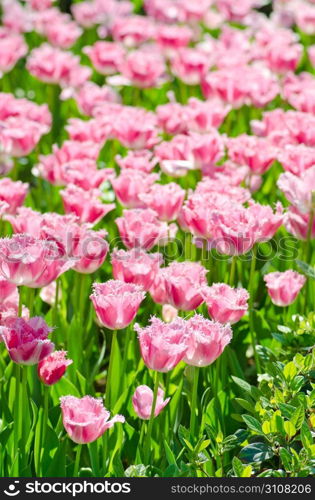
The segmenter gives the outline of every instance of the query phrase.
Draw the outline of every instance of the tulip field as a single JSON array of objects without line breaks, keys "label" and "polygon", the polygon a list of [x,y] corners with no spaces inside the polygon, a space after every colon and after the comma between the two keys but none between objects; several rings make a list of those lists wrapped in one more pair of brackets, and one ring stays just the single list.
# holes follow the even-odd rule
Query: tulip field
[{"label": "tulip field", "polygon": [[0,0],[0,477],[283,477],[314,477],[315,467],[315,255],[315,0]]}]

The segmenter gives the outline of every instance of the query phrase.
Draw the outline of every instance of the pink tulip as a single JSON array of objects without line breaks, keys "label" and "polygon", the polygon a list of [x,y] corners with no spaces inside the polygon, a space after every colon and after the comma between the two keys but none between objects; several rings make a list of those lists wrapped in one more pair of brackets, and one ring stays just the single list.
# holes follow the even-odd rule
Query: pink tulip
[{"label": "pink tulip", "polygon": [[200,367],[207,366],[211,364],[221,355],[225,348],[230,342],[232,338],[232,331],[230,326],[209,320],[200,315],[195,315],[187,321],[188,341],[188,347],[185,356],[183,360],[190,365]]},{"label": "pink tulip", "polygon": [[139,198],[145,205],[147,207],[155,211],[160,219],[163,221],[171,221],[177,218],[183,203],[185,195],[185,191],[176,183],[169,183],[167,184],[153,184],[147,192],[142,192],[139,194]]},{"label": "pink tulip", "polygon": [[[46,303],[51,306],[54,306],[56,301],[56,291],[57,285],[55,280],[48,285],[42,288],[39,295],[42,301]],[[59,290],[58,299],[59,301],[61,298],[62,294],[61,290]]]},{"label": "pink tulip", "polygon": [[153,146],[159,142],[156,116],[151,112],[138,108],[126,107],[114,120],[112,126],[112,134],[124,147],[139,150],[152,148]]},{"label": "pink tulip", "polygon": [[167,268],[160,268],[156,275],[152,284],[149,291],[152,298],[155,303],[165,305],[163,304],[167,304],[168,300],[168,296],[166,288],[167,270]]},{"label": "pink tulip", "polygon": [[176,318],[178,315],[178,310],[169,304],[164,304],[162,307],[162,318],[165,323],[169,323],[176,319]]},{"label": "pink tulip", "polygon": [[98,41],[91,47],[85,47],[83,51],[85,53],[89,56],[93,65],[99,73],[106,75],[114,74],[118,72],[120,67],[123,62],[125,55],[125,51],[123,47],[119,44],[115,42],[102,41]]},{"label": "pink tulip", "polygon": [[299,177],[304,173],[304,171],[315,165],[315,149],[302,144],[298,145],[289,144],[279,151],[278,156],[278,160],[282,165],[285,170]]},{"label": "pink tulip", "polygon": [[273,238],[276,232],[282,224],[284,219],[283,208],[282,204],[278,201],[275,208],[275,213],[269,205],[262,205],[253,202],[249,202],[248,213],[252,216],[254,220],[258,221],[258,226],[256,234],[256,240],[260,242],[268,241]]},{"label": "pink tulip", "polygon": [[109,246],[106,240],[104,239],[107,234],[105,230],[94,231],[82,226],[75,232],[73,244],[74,242],[74,247],[71,256],[75,259],[75,263],[73,267],[74,270],[80,273],[87,274],[91,274],[101,267],[105,260],[109,250]]},{"label": "pink tulip", "polygon": [[28,235],[14,235],[11,239],[7,238],[0,240],[0,273],[9,281],[17,285],[21,285],[30,286],[40,278],[46,269],[46,262],[45,257],[46,253],[46,249],[42,242]]},{"label": "pink tulip", "polygon": [[286,307],[293,303],[297,297],[298,294],[306,281],[306,277],[302,275],[295,271],[289,270],[283,272],[273,272],[265,275],[264,280],[266,284],[269,296],[274,304],[281,307]]},{"label": "pink tulip", "polygon": [[196,48],[179,48],[171,59],[171,69],[174,75],[184,82],[187,85],[198,85],[205,76],[210,67],[211,61],[206,53]]},{"label": "pink tulip", "polygon": [[203,302],[203,298],[200,292],[201,287],[207,284],[206,275],[207,271],[203,266],[196,262],[188,262],[190,261],[178,262],[174,261],[165,269],[165,286],[168,298],[167,302],[180,310],[187,311],[194,310]]},{"label": "pink tulip", "polygon": [[250,168],[251,172],[262,175],[264,173],[268,170],[276,159],[277,155],[277,149],[269,143],[267,139],[258,138],[254,136],[248,136],[244,134],[237,137],[228,139],[227,142],[229,156],[232,161],[240,165],[246,165]]},{"label": "pink tulip", "polygon": [[216,283],[209,287],[204,287],[202,290],[202,295],[207,306],[209,314],[214,320],[223,323],[228,323],[232,324],[238,322],[248,310],[248,303],[249,295],[246,289],[240,288],[234,289],[228,285],[223,283]]},{"label": "pink tulip", "polygon": [[134,249],[127,251],[114,249],[111,255],[111,258],[113,270],[113,275],[116,280],[120,280],[126,283],[131,283],[142,286],[145,291],[149,290],[163,261],[162,255],[158,253],[147,253],[143,250],[139,249]]},{"label": "pink tulip", "polygon": [[141,248],[147,250],[149,250],[159,243],[164,244],[174,236],[175,226],[172,225],[168,226],[167,223],[158,220],[156,212],[155,212],[150,209],[134,209],[130,210],[124,210],[123,216],[116,219],[116,223],[118,227],[121,239],[127,248]]},{"label": "pink tulip", "polygon": [[54,348],[54,344],[47,338],[49,333],[51,333],[53,329],[49,327],[41,317],[33,317],[27,321],[22,318],[15,318],[7,326],[0,329],[2,338],[8,351],[10,357],[15,363],[27,365],[32,365],[36,364],[50,354]]},{"label": "pink tulip", "polygon": [[187,26],[183,25],[183,26],[176,25],[161,25],[157,28],[155,37],[158,45],[165,51],[169,54],[172,54],[176,50],[183,47],[186,47],[193,38],[193,33],[191,29]]},{"label": "pink tulip", "polygon": [[20,181],[13,181],[8,178],[0,179],[0,201],[3,201],[7,203],[9,207],[5,211],[10,214],[14,214],[21,205],[23,204],[27,194],[29,186],[27,183],[23,183]]},{"label": "pink tulip", "polygon": [[128,150],[127,154],[124,158],[119,155],[115,156],[115,160],[121,169],[127,169],[136,170],[147,173],[150,173],[156,165],[157,161],[155,158],[152,158],[152,153],[147,150],[142,150],[136,151]]},{"label": "pink tulip", "polygon": [[24,39],[21,35],[12,33],[0,27],[0,73],[5,73],[10,71],[15,65],[18,60],[26,55],[28,51],[28,47],[25,43]]},{"label": "pink tulip", "polygon": [[81,223],[85,223],[96,224],[112,210],[115,209],[115,204],[103,204],[99,199],[101,193],[98,189],[86,191],[74,185],[70,185],[65,189],[60,192],[63,202],[66,214],[75,214],[79,219]]},{"label": "pink tulip", "polygon": [[142,88],[148,88],[158,86],[161,82],[166,70],[165,64],[163,59],[159,53],[156,50],[152,51],[142,49],[138,49],[128,54],[121,65],[120,70],[123,76],[127,78],[134,86]]},{"label": "pink tulip", "polygon": [[125,17],[117,17],[113,23],[111,27],[111,31],[113,39],[117,42],[121,42],[128,48],[136,47],[149,40],[153,37],[155,32],[154,25],[150,18],[142,16],[136,15]]},{"label": "pink tulip", "polygon": [[63,422],[64,427],[70,438],[73,441],[79,444],[86,444],[94,441],[104,434],[106,430],[111,428],[116,422],[125,423],[125,418],[121,415],[117,415],[110,420],[109,421],[110,414],[104,407],[101,399],[97,399],[90,396],[84,396],[83,398],[79,398],[72,396],[63,396],[60,400]]},{"label": "pink tulip", "polygon": [[38,11],[46,10],[52,6],[53,0],[27,0],[30,5],[31,8]]},{"label": "pink tulip", "polygon": [[2,304],[8,301],[15,302],[17,298],[17,302],[18,300],[18,295],[17,286],[0,275],[0,304]]},{"label": "pink tulip", "polygon": [[[9,328],[18,316],[19,310],[18,302],[19,302],[18,292],[17,295],[9,299],[3,303],[0,303],[0,323],[1,327],[7,327]],[[29,320],[29,310],[23,306],[22,311],[21,317],[25,320]]]},{"label": "pink tulip", "polygon": [[53,281],[61,274],[73,266],[73,261],[66,256],[64,246],[55,241],[41,240],[25,234],[17,234],[9,238],[0,239],[0,272],[6,279],[19,286],[24,285],[33,288],[40,288],[47,285]]},{"label": "pink tulip", "polygon": [[80,65],[79,57],[74,55],[70,52],[63,51],[59,48],[53,47],[48,44],[44,44],[39,47],[34,48],[28,58],[27,65],[27,69],[33,76],[46,83],[57,84],[65,88],[77,88],[88,80],[91,75],[91,71],[88,67]]},{"label": "pink tulip", "polygon": [[170,135],[182,134],[188,131],[187,125],[187,121],[188,115],[186,107],[176,102],[171,102],[166,104],[158,106],[156,110],[159,126],[162,127],[165,132]]},{"label": "pink tulip", "polygon": [[[294,235],[298,239],[303,240],[307,240],[308,235],[309,227],[310,214],[306,213],[301,213],[295,206],[291,206],[285,215],[284,224],[288,232]],[[315,221],[314,219],[311,231],[311,238],[314,239],[315,237]]]},{"label": "pink tulip", "polygon": [[315,165],[308,169],[299,177],[289,172],[286,172],[280,175],[278,179],[277,184],[281,191],[283,191],[287,199],[302,213],[307,213],[311,210],[313,201],[312,200],[312,193],[315,189]]},{"label": "pink tulip", "polygon": [[93,288],[93,294],[89,297],[92,301],[98,318],[102,325],[109,329],[113,330],[122,329],[129,325],[134,319],[138,311],[140,305],[146,294],[140,286],[129,283],[128,284],[118,280],[110,280],[105,283],[94,283]]},{"label": "pink tulip", "polygon": [[[136,388],[132,398],[132,403],[134,410],[138,417],[144,420],[149,420],[151,414],[153,399],[153,392],[147,385],[141,385]],[[164,399],[164,391],[159,387],[158,391],[155,409],[154,416],[157,417],[169,402],[171,398]]]},{"label": "pink tulip", "polygon": [[200,133],[211,132],[213,128],[218,128],[223,122],[226,116],[230,110],[230,106],[225,105],[220,99],[213,99],[205,102],[195,98],[190,98],[186,107],[186,111],[188,115],[188,126],[189,130]]},{"label": "pink tulip", "polygon": [[186,353],[188,345],[187,330],[186,322],[181,318],[176,318],[172,323],[164,323],[156,317],[152,317],[149,326],[142,328],[138,325],[134,325],[137,332],[140,345],[141,354],[144,361],[148,368],[154,370],[161,372],[168,372],[174,368],[184,357]]},{"label": "pink tulip", "polygon": [[191,132],[190,134],[192,145],[192,153],[194,157],[197,167],[203,169],[213,165],[222,159],[224,155],[224,142],[222,138],[214,128],[212,131],[204,134],[200,134],[195,132]]},{"label": "pink tulip", "polygon": [[[120,103],[120,97],[118,93],[112,88],[106,85],[101,87],[91,81],[87,81],[85,84],[80,87],[75,96],[76,101],[79,107],[83,114],[90,116],[94,116],[96,109],[103,106],[104,102],[115,103]],[[87,121],[84,121],[85,126],[86,125]]]},{"label": "pink tulip", "polygon": [[[68,183],[70,177],[75,178],[78,185],[83,184],[81,187],[91,184],[91,182],[95,185],[94,176],[101,176],[102,172],[96,170],[96,163],[100,150],[101,146],[90,141],[80,141],[72,140],[70,141],[65,141],[60,148],[54,144],[53,149],[53,153],[49,155],[39,155],[40,162],[36,168],[36,174],[41,176],[49,182],[54,185],[62,186]],[[93,181],[84,180],[81,178],[89,172],[88,177],[92,177]],[[83,165],[74,177],[72,171],[76,168],[77,171],[79,164]],[[82,175],[79,174],[82,169]],[[108,170],[112,173],[111,169]]]},{"label": "pink tulip", "polygon": [[125,207],[130,208],[144,208],[145,204],[141,198],[141,194],[148,192],[155,181],[159,179],[159,174],[147,174],[129,169],[126,169],[121,172],[119,176],[111,180],[111,183],[115,192],[116,196],[121,204]]},{"label": "pink tulip", "polygon": [[67,361],[66,357],[67,353],[64,351],[55,351],[40,361],[38,365],[38,375],[41,381],[46,385],[52,385],[58,382],[65,373],[67,366],[72,365],[73,361],[69,359]]}]

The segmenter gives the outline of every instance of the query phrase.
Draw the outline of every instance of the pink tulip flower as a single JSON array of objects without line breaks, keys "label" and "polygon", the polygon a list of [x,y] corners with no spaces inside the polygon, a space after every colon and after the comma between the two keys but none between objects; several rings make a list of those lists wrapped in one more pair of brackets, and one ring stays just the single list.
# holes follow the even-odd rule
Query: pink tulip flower
[{"label": "pink tulip flower", "polygon": [[67,367],[74,362],[70,359],[66,359],[67,352],[60,350],[62,351],[55,351],[40,361],[37,368],[38,370],[38,375],[41,381],[46,385],[52,385],[58,382],[63,375],[65,374]]},{"label": "pink tulip flower", "polygon": [[94,306],[98,318],[101,324],[107,328],[113,330],[117,330],[125,328],[133,321],[136,316],[140,305],[145,296],[145,293],[141,287],[131,283],[127,283],[117,280],[110,280],[105,283],[94,283],[93,288],[93,292],[90,297]]},{"label": "pink tulip flower", "polygon": [[113,271],[113,275],[116,280],[120,280],[126,283],[132,283],[141,286],[146,291],[148,291],[152,285],[156,275],[163,261],[162,255],[158,253],[147,253],[143,250],[139,249],[134,249],[127,251],[114,249],[111,255],[111,259]]},{"label": "pink tulip flower", "polygon": [[179,48],[171,59],[171,69],[174,75],[184,82],[187,85],[198,85],[205,76],[210,67],[211,61],[208,55],[204,52],[196,48]]},{"label": "pink tulip flower", "polygon": [[116,196],[121,204],[125,207],[130,208],[144,208],[146,205],[141,198],[141,194],[148,192],[154,183],[154,182],[159,179],[159,174],[147,174],[129,169],[124,169],[119,176],[111,180],[111,183],[115,192]]},{"label": "pink tulip flower", "polygon": [[193,262],[187,261],[181,262],[173,261],[165,270],[165,286],[168,300],[167,302],[180,310],[189,311],[196,309],[204,301],[200,291],[201,287],[207,284],[206,275],[207,271],[202,265],[197,262]]},{"label": "pink tulip flower", "polygon": [[17,209],[23,204],[25,199],[28,192],[29,185],[20,181],[13,181],[8,178],[0,179],[0,201],[6,202],[8,204],[8,208],[6,209],[6,213],[12,214],[16,213]]},{"label": "pink tulip flower", "polygon": [[[144,420],[149,420],[151,415],[152,406],[153,400],[153,392],[147,385],[141,385],[136,388],[132,398],[132,403],[134,410],[138,417]],[[164,391],[159,387],[158,391],[155,409],[154,416],[157,417],[169,402],[171,398],[164,399]]]},{"label": "pink tulip flower", "polygon": [[226,325],[206,319],[202,316],[197,314],[188,320],[187,319],[188,343],[188,347],[185,356],[183,360],[189,365],[200,367],[207,366],[211,364],[221,355],[225,348],[230,342],[232,338],[232,330],[229,324]]},{"label": "pink tulip flower", "polygon": [[265,275],[264,280],[266,284],[269,296],[274,304],[281,307],[286,307],[293,303],[297,297],[298,294],[306,281],[306,277],[293,270],[288,270],[284,272],[273,272]]},{"label": "pink tulip flower", "polygon": [[149,150],[141,150],[137,151],[128,150],[127,154],[124,158],[118,155],[114,158],[121,169],[126,169],[137,170],[145,173],[149,173],[153,170],[156,165],[157,161]]},{"label": "pink tulip flower", "polygon": [[139,198],[145,205],[147,207],[153,210],[157,213],[159,219],[168,222],[176,219],[181,209],[185,196],[185,192],[177,183],[169,183],[167,184],[153,184],[147,192],[142,192],[139,194]]},{"label": "pink tulip flower", "polygon": [[147,250],[149,250],[158,244],[164,244],[175,236],[176,229],[174,225],[167,226],[167,223],[160,221],[157,217],[157,213],[150,209],[134,209],[130,210],[124,210],[123,216],[116,219],[116,223],[118,227],[121,239],[127,248],[141,248]]},{"label": "pink tulip flower", "polygon": [[52,352],[54,348],[54,344],[47,338],[48,334],[52,332],[52,328],[48,327],[43,318],[39,317],[34,317],[27,320],[22,319],[24,318],[15,318],[7,326],[0,329],[0,333],[7,349],[10,357],[15,363],[27,365],[33,365],[38,363]]},{"label": "pink tulip flower", "polygon": [[97,41],[93,46],[84,48],[83,52],[88,55],[93,65],[100,74],[109,75],[117,73],[125,57],[125,49],[119,44],[115,42],[101,41]]},{"label": "pink tulip flower", "polygon": [[137,332],[140,345],[141,354],[145,364],[150,369],[161,372],[168,372],[174,368],[184,357],[186,353],[188,345],[187,328],[185,320],[181,318],[176,318],[172,323],[164,323],[156,317],[152,317],[149,326],[142,328],[136,324],[135,329]]},{"label": "pink tulip flower", "polygon": [[115,204],[104,204],[99,199],[101,193],[98,189],[86,191],[74,185],[69,185],[68,187],[60,192],[63,201],[64,209],[66,214],[72,214],[76,215],[81,223],[88,223],[95,225],[112,210],[115,209]]},{"label": "pink tulip flower", "polygon": [[116,422],[125,423],[125,418],[121,415],[116,415],[109,421],[110,414],[105,408],[101,399],[97,399],[90,396],[84,396],[83,398],[79,398],[72,396],[65,396],[60,399],[60,403],[62,412],[63,424],[67,433],[72,441],[79,444],[86,444],[94,441],[103,435],[106,430],[111,428]]},{"label": "pink tulip flower", "polygon": [[166,69],[164,61],[160,54],[155,50],[153,51],[141,49],[130,52],[125,58],[121,65],[120,70],[123,76],[127,78],[134,86],[142,88],[149,88],[159,86],[162,82]]},{"label": "pink tulip flower", "polygon": [[224,283],[216,283],[209,287],[202,288],[202,295],[207,306],[209,314],[213,320],[223,323],[228,323],[232,324],[238,322],[248,310],[248,303],[249,295],[246,289],[240,288],[235,289]]}]

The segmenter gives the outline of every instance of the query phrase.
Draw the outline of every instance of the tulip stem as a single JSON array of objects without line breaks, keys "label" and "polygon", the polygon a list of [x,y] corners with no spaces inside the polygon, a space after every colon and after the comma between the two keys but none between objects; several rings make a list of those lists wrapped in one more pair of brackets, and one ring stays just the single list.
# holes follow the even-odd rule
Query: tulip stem
[{"label": "tulip stem", "polygon": [[82,446],[80,443],[77,447],[76,456],[75,460],[74,471],[73,475],[74,477],[78,477],[78,476],[80,461],[81,456]]},{"label": "tulip stem", "polygon": [[21,383],[21,368],[19,364],[15,364],[15,389],[14,412],[14,459],[17,464],[19,460],[18,454],[19,454],[18,448],[19,448],[20,433],[21,433],[22,418],[20,405]]},{"label": "tulip stem", "polygon": [[57,277],[56,282],[56,287],[54,301],[53,309],[52,313],[53,319],[53,325],[55,325],[57,324],[58,312],[59,294],[60,288],[60,281]]},{"label": "tulip stem", "polygon": [[112,376],[114,357],[117,341],[117,330],[114,330],[112,334],[112,339],[110,355],[108,370],[107,375],[106,385],[105,400],[105,404],[107,408],[109,408],[113,405],[111,390]]},{"label": "tulip stem", "polygon": [[126,330],[124,352],[122,366],[122,389],[124,390],[127,384],[127,374],[126,370],[128,358],[129,346],[131,339],[131,337],[132,325],[129,325]]},{"label": "tulip stem", "polygon": [[249,298],[249,326],[252,344],[256,366],[257,373],[261,372],[260,360],[259,359],[256,348],[256,345],[258,341],[255,330],[254,323],[254,282],[256,262],[257,252],[257,245],[254,245],[252,252],[252,256],[250,269],[249,284],[248,288],[250,297]]},{"label": "tulip stem", "polygon": [[21,301],[23,300],[22,297],[22,292],[23,288],[21,286],[18,291],[19,291],[19,295],[18,312],[18,316],[21,317],[22,317],[23,302]]},{"label": "tulip stem", "polygon": [[236,272],[237,256],[235,255],[233,256],[232,257],[231,262],[230,273],[230,277],[229,282],[231,287],[232,286],[233,287],[235,283],[235,276]]},{"label": "tulip stem", "polygon": [[35,289],[33,288],[28,288],[28,302],[29,314],[31,318],[33,315],[34,303],[35,293]]},{"label": "tulip stem", "polygon": [[198,389],[199,373],[200,371],[198,367],[193,367],[193,384],[192,393],[191,404],[190,425],[190,433],[192,437],[195,436],[196,415],[197,411],[197,401]]},{"label": "tulip stem", "polygon": [[151,446],[151,439],[154,419],[155,415],[155,411],[157,399],[159,385],[160,377],[160,372],[156,371],[155,378],[153,397],[153,398],[150,417],[146,438],[144,449],[144,464],[148,464],[150,454]]}]

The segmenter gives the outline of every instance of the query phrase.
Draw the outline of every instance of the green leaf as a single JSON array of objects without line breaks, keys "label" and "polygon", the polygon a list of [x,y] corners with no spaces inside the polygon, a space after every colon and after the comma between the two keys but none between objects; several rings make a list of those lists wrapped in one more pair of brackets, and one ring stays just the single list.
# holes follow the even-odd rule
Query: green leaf
[{"label": "green leaf", "polygon": [[284,424],[284,428],[286,433],[289,437],[289,438],[293,437],[296,433],[296,429],[294,425],[290,422],[292,421],[285,421]]},{"label": "green leaf", "polygon": [[252,413],[255,413],[255,409],[253,405],[246,400],[241,398],[235,398],[235,401],[241,406],[248,411]]},{"label": "green leaf", "polygon": [[263,434],[262,428],[260,423],[257,419],[250,415],[242,415],[242,418],[248,427],[250,429],[254,431],[259,434]]},{"label": "green leaf", "polygon": [[302,443],[304,447],[304,448],[308,449],[313,444],[313,440],[312,435],[307,423],[304,421],[302,424],[300,434]]},{"label": "green leaf", "polygon": [[251,466],[252,465],[249,465],[245,467],[242,472],[241,477],[250,477],[252,476],[252,472],[253,470]]},{"label": "green leaf", "polygon": [[177,467],[176,459],[168,444],[166,440],[164,440],[164,445],[166,457],[167,460],[169,465],[176,465]]},{"label": "green leaf", "polygon": [[241,451],[239,457],[243,459],[248,462],[262,462],[269,459],[273,457],[274,455],[272,448],[264,443],[253,443],[244,447]]},{"label": "green leaf", "polygon": [[232,460],[232,465],[234,473],[236,477],[241,477],[242,475],[243,469],[243,465],[240,459],[235,456],[234,456]]},{"label": "green leaf", "polygon": [[282,447],[280,450],[279,454],[285,469],[287,472],[291,472],[292,468],[292,456],[288,451],[287,449]]},{"label": "green leaf", "polygon": [[296,264],[305,275],[312,279],[315,279],[315,272],[314,268],[305,262],[298,259],[296,259]]},{"label": "green leaf", "polygon": [[292,361],[285,365],[285,366],[283,370],[284,375],[286,380],[292,380],[295,376],[297,372],[297,369],[294,363]]},{"label": "green leaf", "polygon": [[297,430],[300,429],[302,425],[304,420],[305,414],[304,408],[301,406],[299,406],[295,411],[292,416],[290,420],[290,421]]}]

